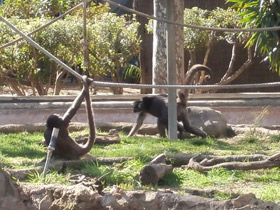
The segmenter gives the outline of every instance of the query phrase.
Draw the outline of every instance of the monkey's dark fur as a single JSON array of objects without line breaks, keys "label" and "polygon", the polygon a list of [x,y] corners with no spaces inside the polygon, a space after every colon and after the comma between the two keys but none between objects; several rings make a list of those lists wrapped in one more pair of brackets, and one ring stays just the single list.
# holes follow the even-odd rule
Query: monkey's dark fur
[{"label": "monkey's dark fur", "polygon": [[[96,134],[92,108],[91,105],[91,100],[89,92],[89,87],[90,82],[85,75],[83,79],[84,86],[81,92],[73,102],[71,106],[64,115],[63,117],[56,114],[53,114],[49,116],[46,122],[46,128],[44,133],[45,143],[47,145],[49,144],[51,137],[52,131],[54,127],[59,128],[59,131],[54,152],[53,153],[53,157],[64,159],[78,159],[90,151],[94,143]],[[86,144],[82,145],[79,144],[69,136],[69,132],[68,129],[70,121],[76,113],[84,99],[85,99],[89,126],[90,131],[88,140]]]},{"label": "monkey's dark fur", "polygon": [[[147,113],[152,115],[158,118],[157,123],[158,130],[161,137],[166,137],[166,130],[168,130],[168,108],[166,104],[165,99],[161,96],[153,96],[149,97],[144,97],[140,100],[136,100],[133,105],[133,112],[139,112],[136,124],[131,130],[128,136],[132,136],[136,133],[143,123]],[[188,98],[189,90],[186,89],[178,91],[178,96],[179,100],[177,102],[177,118],[178,122],[182,122],[183,126],[177,122],[177,128],[180,134],[182,134],[184,130],[191,133],[204,138],[208,135],[203,131],[190,125],[188,118],[187,102]],[[195,74],[200,71],[205,71],[211,76],[212,72],[211,69],[204,65],[195,64],[192,68],[188,71],[184,80],[184,84],[186,85],[190,84]]]}]

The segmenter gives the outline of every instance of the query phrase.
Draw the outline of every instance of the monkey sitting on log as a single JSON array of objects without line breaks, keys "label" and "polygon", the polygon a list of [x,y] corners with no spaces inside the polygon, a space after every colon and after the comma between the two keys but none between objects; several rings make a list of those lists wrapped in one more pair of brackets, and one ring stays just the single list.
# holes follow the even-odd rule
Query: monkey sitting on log
[{"label": "monkey sitting on log", "polygon": [[[131,130],[127,136],[133,136],[139,129],[142,125],[145,118],[148,113],[156,117],[157,117],[157,126],[159,133],[160,137],[166,137],[166,130],[168,130],[168,108],[166,104],[165,99],[161,96],[153,96],[149,97],[144,97],[141,99],[135,101],[133,105],[133,112],[139,112],[136,124]],[[178,122],[182,122],[183,126],[177,122],[177,128],[181,136],[184,130],[195,135],[205,138],[208,135],[203,131],[194,127],[189,123],[188,116],[187,103],[189,91],[188,89],[178,91],[178,96],[179,100],[177,103],[177,118]],[[204,65],[196,64],[188,71],[184,80],[184,85],[189,85],[193,79],[195,74],[200,71],[206,71],[210,77],[212,73],[211,69]]]},{"label": "monkey sitting on log", "polygon": [[[59,132],[56,140],[56,144],[55,149],[53,152],[53,157],[70,160],[71,159],[79,159],[90,151],[95,141],[96,134],[92,108],[91,104],[91,100],[89,92],[89,86],[92,81],[85,76],[83,76],[83,88],[81,92],[73,102],[70,108],[66,112],[63,117],[62,117],[57,114],[53,114],[48,117],[46,123],[46,128],[44,132],[45,144],[48,146],[51,138],[53,127],[59,128]],[[90,131],[88,141],[83,145],[79,144],[69,136],[69,131],[68,129],[70,121],[76,113],[84,99],[86,103],[86,110],[88,118],[89,128]]]}]

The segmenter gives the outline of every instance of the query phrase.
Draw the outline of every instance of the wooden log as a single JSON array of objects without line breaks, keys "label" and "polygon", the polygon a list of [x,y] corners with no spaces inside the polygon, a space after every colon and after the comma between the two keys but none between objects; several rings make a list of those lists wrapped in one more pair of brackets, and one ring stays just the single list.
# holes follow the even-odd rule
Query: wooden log
[{"label": "wooden log", "polygon": [[[120,136],[118,134],[117,130],[113,129],[111,129],[108,134],[97,134],[95,141],[95,144],[116,144],[120,143]],[[86,136],[81,136],[75,139],[75,141],[79,144],[85,144],[88,140],[88,135],[84,135]]]},{"label": "wooden log", "polygon": [[96,144],[116,144],[120,143],[120,136],[119,136],[117,131],[115,129],[111,129],[108,134],[98,134],[95,141]]},{"label": "wooden log", "polygon": [[146,185],[151,184],[157,184],[159,180],[165,176],[165,174],[172,172],[173,168],[171,165],[167,165],[166,162],[166,157],[163,153],[155,158],[147,165],[142,168],[140,172],[140,179],[141,183]]}]

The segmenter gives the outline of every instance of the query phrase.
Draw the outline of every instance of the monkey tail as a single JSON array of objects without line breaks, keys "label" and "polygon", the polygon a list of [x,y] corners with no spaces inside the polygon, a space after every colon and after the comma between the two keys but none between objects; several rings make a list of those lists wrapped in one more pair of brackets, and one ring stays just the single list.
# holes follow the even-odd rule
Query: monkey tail
[{"label": "monkey tail", "polygon": [[85,76],[83,76],[83,81],[84,87],[83,89],[85,101],[87,115],[88,119],[89,129],[89,137],[87,143],[84,145],[80,145],[79,154],[79,156],[82,156],[89,152],[94,144],[96,139],[96,135],[95,124],[94,120],[92,107],[91,103],[91,99],[89,91],[89,86],[92,81]]},{"label": "monkey tail", "polygon": [[188,94],[185,93],[186,91],[179,90],[177,95],[178,95],[179,101],[178,105],[179,104],[185,108],[186,108],[187,104]]},{"label": "monkey tail", "polygon": [[185,85],[190,85],[193,80],[194,77],[197,72],[201,71],[205,71],[208,75],[207,80],[208,78],[209,80],[212,75],[212,70],[208,67],[204,65],[200,64],[196,64],[194,65],[187,71],[186,76],[183,83]]},{"label": "monkey tail", "polygon": [[[183,83],[185,85],[190,85],[193,80],[196,73],[200,71],[204,71],[209,75],[205,78],[208,80],[211,78],[212,74],[212,70],[208,67],[204,65],[200,64],[195,64],[187,71],[186,76]],[[188,89],[184,89],[179,91],[178,90],[178,95],[180,102],[181,105],[186,108],[187,104],[188,97],[189,93],[189,90]]]}]

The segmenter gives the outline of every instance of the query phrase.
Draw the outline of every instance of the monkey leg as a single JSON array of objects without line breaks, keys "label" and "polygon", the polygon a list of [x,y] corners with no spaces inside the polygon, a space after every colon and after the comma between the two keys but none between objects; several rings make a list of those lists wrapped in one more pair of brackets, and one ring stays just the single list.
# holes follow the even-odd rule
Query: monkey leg
[{"label": "monkey leg", "polygon": [[186,131],[195,135],[199,136],[203,138],[206,138],[207,134],[203,131],[195,127],[191,126],[187,118],[185,117],[186,118],[182,120],[184,128]]},{"label": "monkey leg", "polygon": [[140,112],[138,115],[137,122],[136,120],[136,125],[134,125],[134,126],[131,130],[128,135],[129,137],[134,135],[140,128],[141,127],[146,116],[146,113],[144,112]]},{"label": "monkey leg", "polygon": [[162,118],[158,118],[157,124],[158,130],[160,137],[161,137],[165,138],[166,136],[166,129],[168,129],[168,122],[167,122],[163,119]]},{"label": "monkey leg", "polygon": [[195,127],[189,125],[187,128],[185,126],[185,130],[188,132],[201,137],[204,138],[208,137],[207,136],[207,134],[203,131]]},{"label": "monkey leg", "polygon": [[184,128],[181,124],[177,123],[177,130],[179,131],[180,135],[182,135],[184,131]]}]

